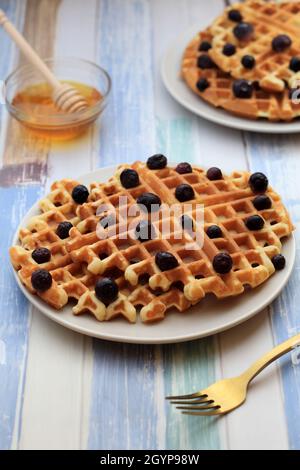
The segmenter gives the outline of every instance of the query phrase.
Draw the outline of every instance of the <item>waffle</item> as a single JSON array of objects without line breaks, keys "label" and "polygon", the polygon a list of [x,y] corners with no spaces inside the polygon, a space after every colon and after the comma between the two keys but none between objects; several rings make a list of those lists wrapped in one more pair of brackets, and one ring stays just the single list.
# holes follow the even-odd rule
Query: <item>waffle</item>
[{"label": "waffle", "polygon": [[[300,72],[293,72],[289,67],[291,58],[299,56],[300,46],[300,2],[283,2],[279,3],[254,0],[249,0],[243,3],[238,3],[230,6],[211,24],[210,31],[213,36],[212,47],[208,53],[222,71],[229,73],[234,77],[258,82],[262,88],[268,91],[283,92],[288,82],[290,88],[294,88],[296,81],[300,79]],[[244,21],[251,24],[254,28],[254,35],[247,41],[239,41],[233,33],[233,29],[237,24],[229,19],[227,15],[230,9],[236,9],[240,11]],[[281,33],[289,36],[292,42],[292,46],[279,53],[272,50],[272,40]],[[251,70],[244,68],[241,62],[242,56],[250,54],[256,59],[256,66]],[[227,42],[236,45],[236,53],[228,58],[223,53],[223,47]]]},{"label": "waffle", "polygon": [[[19,232],[20,245],[13,246],[10,250],[11,261],[18,274],[21,281],[31,293],[36,294],[53,307],[60,311],[72,298],[78,301],[73,309],[74,315],[89,311],[100,321],[109,320],[118,315],[122,315],[130,322],[136,322],[136,307],[145,306],[141,310],[141,317],[146,321],[152,321],[163,317],[166,310],[173,307],[180,311],[186,310],[191,304],[180,289],[173,287],[167,292],[150,289],[149,285],[141,279],[138,286],[131,286],[124,278],[125,269],[136,261],[140,243],[132,236],[129,243],[124,239],[127,229],[122,215],[131,205],[136,204],[137,195],[152,190],[145,182],[131,191],[124,190],[120,183],[119,174],[125,167],[123,166],[109,182],[104,184],[94,183],[90,185],[90,197],[88,203],[81,205],[74,203],[71,194],[73,189],[79,182],[66,179],[52,184],[50,194],[39,202],[40,214],[31,218],[26,228],[22,228]],[[95,295],[94,288],[96,281],[104,274],[115,279],[119,289],[118,299],[107,307]],[[36,292],[31,285],[31,275],[38,267],[50,271],[53,280],[51,288],[44,292]],[[99,220],[107,220],[115,207],[116,211],[116,224],[106,228],[108,235],[116,231],[117,235],[100,241],[96,231]],[[31,255],[34,249],[41,246],[48,248],[51,252],[51,262],[36,264]],[[57,224],[67,220],[73,224],[69,238],[62,240],[56,235]],[[126,206],[116,207],[118,201],[120,196],[126,196],[128,201]],[[106,211],[99,216],[96,215],[98,207],[102,204],[106,206]]]},{"label": "waffle", "polygon": [[[41,214],[32,218],[26,229],[20,229],[20,245],[10,248],[12,263],[22,281],[31,293],[36,293],[31,286],[31,274],[38,268],[46,269],[51,273],[53,281],[50,290],[37,294],[54,308],[61,309],[71,299],[76,299],[74,315],[90,311],[98,321],[109,320],[117,315],[123,315],[129,322],[135,322],[139,307],[141,320],[147,322],[163,318],[167,310],[172,307],[183,312],[210,293],[220,298],[241,294],[247,286],[256,287],[266,280],[275,271],[271,258],[281,251],[281,238],[290,234],[293,228],[288,215],[278,195],[269,187],[267,193],[272,200],[272,208],[258,212],[265,220],[264,229],[254,232],[247,229],[243,220],[257,212],[252,203],[253,194],[248,184],[249,174],[236,172],[222,180],[210,181],[203,170],[195,167],[192,173],[181,175],[169,167],[159,170],[149,170],[145,164],[137,162],[131,166],[139,173],[140,185],[131,189],[124,189],[120,182],[120,173],[126,167],[122,165],[108,183],[91,183],[89,199],[85,204],[77,205],[72,201],[71,192],[77,182],[66,180],[53,184],[49,195],[40,202]],[[204,232],[203,245],[186,229],[183,234],[178,216],[162,209],[153,224],[155,228],[155,238],[142,243],[133,235],[138,215],[125,219],[126,210],[135,207],[137,197],[144,192],[156,193],[167,207],[175,203],[181,207],[175,196],[175,188],[182,183],[192,185],[195,197],[184,213],[193,219],[196,233],[215,223],[222,229],[223,238],[210,239]],[[97,280],[104,276],[113,278],[119,286],[119,295],[115,301],[106,307],[95,295],[94,287]],[[230,253],[233,261],[233,269],[227,275],[219,275],[213,270],[212,261],[215,255],[222,251]],[[171,252],[179,263],[175,269],[161,272],[155,263],[154,256],[159,251]],[[51,262],[38,265],[31,257],[32,250],[38,246],[48,247],[52,253]],[[116,219],[100,228],[108,237],[99,239],[99,219],[103,222],[103,214],[98,212],[102,204],[106,204],[105,217],[111,216],[110,209],[116,207]],[[66,240],[59,239],[55,232],[58,221],[69,220],[74,224]],[[162,237],[161,231],[166,221],[170,227],[169,235]],[[204,225],[198,225],[199,211],[203,211]],[[120,196],[126,197],[122,204],[118,206]]]},{"label": "waffle", "polygon": [[[235,97],[232,90],[234,80],[229,73],[223,72],[220,68],[216,67],[208,69],[200,69],[197,65],[197,59],[205,52],[199,52],[199,46],[201,42],[205,40],[212,43],[212,34],[207,30],[196,35],[187,46],[183,56],[181,72],[183,78],[191,89],[200,97],[205,101],[214,106],[222,108],[234,114],[251,119],[265,118],[271,121],[290,121],[300,115],[300,105],[291,100],[289,90],[287,89],[280,93],[274,93],[265,91],[261,89],[254,88],[252,97],[248,99],[240,99]],[[200,93],[196,85],[200,78],[206,78],[210,86]]]},{"label": "waffle", "polygon": [[[143,261],[126,269],[125,277],[133,285],[138,274],[150,273],[149,284],[152,289],[160,288],[166,291],[174,282],[183,284],[185,297],[193,303],[199,302],[207,293],[213,293],[216,297],[221,298],[242,293],[246,285],[256,287],[269,277],[275,270],[270,258],[281,251],[281,238],[291,233],[292,225],[278,195],[270,187],[268,193],[273,202],[272,209],[258,212],[265,220],[265,229],[251,233],[246,227],[244,221],[250,216],[258,213],[252,204],[253,194],[248,185],[249,173],[234,173],[230,176],[218,181],[210,181],[202,169],[194,168],[193,173],[181,175],[171,168],[155,171],[149,170],[146,165],[138,162],[133,166],[151,186],[154,192],[170,205],[178,203],[175,194],[176,187],[181,184],[188,184],[192,186],[195,196],[189,210],[184,212],[193,219],[196,231],[204,229],[203,247],[195,241],[190,234],[185,233],[183,239],[178,241],[174,235],[176,231],[174,227],[170,237],[148,242],[144,247],[149,244],[151,248]],[[162,273],[155,265],[153,254],[158,251],[170,251],[177,259],[180,265],[176,269]],[[212,258],[221,251],[229,252],[233,260],[233,270],[225,276],[217,275],[212,266]],[[212,240],[206,234],[206,229],[213,224],[219,225],[224,237]],[[204,227],[197,227],[197,212],[200,204],[204,205]],[[175,219],[172,224],[175,228]]]}]

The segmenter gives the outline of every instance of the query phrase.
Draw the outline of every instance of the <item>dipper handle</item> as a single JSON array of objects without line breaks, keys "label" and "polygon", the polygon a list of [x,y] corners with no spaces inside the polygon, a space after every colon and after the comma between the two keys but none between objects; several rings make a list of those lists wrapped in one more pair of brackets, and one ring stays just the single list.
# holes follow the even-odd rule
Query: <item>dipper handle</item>
[{"label": "dipper handle", "polygon": [[4,12],[0,8],[0,24],[17,45],[27,59],[42,75],[52,88],[53,92],[53,99],[57,107],[64,111],[71,113],[83,110],[87,108],[87,103],[84,97],[73,87],[65,83],[61,83],[25,39],[9,20]]},{"label": "dipper handle", "polygon": [[59,81],[30,45],[9,20],[4,12],[0,9],[0,24],[13,40],[28,60],[30,62],[39,70],[44,77],[47,82],[55,89],[61,86],[61,84]]}]

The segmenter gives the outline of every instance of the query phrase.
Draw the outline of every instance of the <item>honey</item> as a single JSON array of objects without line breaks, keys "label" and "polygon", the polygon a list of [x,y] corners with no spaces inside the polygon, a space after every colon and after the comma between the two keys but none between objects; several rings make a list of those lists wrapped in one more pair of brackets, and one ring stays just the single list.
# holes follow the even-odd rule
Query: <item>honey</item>
[{"label": "honey", "polygon": [[[42,136],[58,140],[67,140],[76,137],[86,131],[93,121],[97,118],[100,113],[101,109],[100,103],[103,97],[98,90],[93,87],[82,83],[71,81],[63,81],[76,88],[79,92],[86,100],[88,104],[88,108],[84,113],[80,119],[57,109],[52,100],[52,88],[46,83],[38,83],[27,87],[23,89],[14,96],[12,103],[16,110],[16,118],[26,127]],[[97,105],[99,105],[99,112],[97,112]]]}]

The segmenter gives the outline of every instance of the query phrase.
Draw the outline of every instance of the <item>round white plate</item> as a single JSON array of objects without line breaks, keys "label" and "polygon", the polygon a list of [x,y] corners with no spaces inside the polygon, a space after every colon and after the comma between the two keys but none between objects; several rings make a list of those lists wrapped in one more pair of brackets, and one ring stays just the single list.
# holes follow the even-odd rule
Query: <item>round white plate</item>
[{"label": "round white plate", "polygon": [[200,30],[205,29],[206,25],[200,25],[201,21],[197,25],[188,30],[176,39],[163,58],[161,66],[161,72],[163,81],[167,89],[175,100],[192,112],[208,120],[224,126],[242,130],[253,131],[263,133],[296,133],[300,131],[300,119],[289,123],[281,122],[273,123],[266,120],[250,120],[235,116],[219,108],[215,108],[200,98],[193,92],[189,88],[180,76],[181,61],[184,49],[188,43]]},{"label": "round white plate", "polygon": [[[271,302],[278,295],[285,285],[292,271],[295,258],[295,241],[292,235],[284,244],[283,250],[287,263],[285,269],[276,273],[263,285],[238,297],[219,301],[213,297],[205,299],[185,313],[170,310],[163,321],[152,324],[144,324],[139,321],[135,324],[129,324],[124,318],[120,317],[108,322],[98,322],[90,313],[77,316],[73,315],[71,307],[67,306],[63,309],[58,311],[49,306],[36,296],[31,294],[21,283],[16,272],[14,270],[15,277],[23,293],[35,307],[52,320],[72,330],[95,337],[113,341],[146,344],[181,342],[211,335],[234,326],[248,319],[260,311]],[[105,181],[114,174],[116,167],[105,167],[78,178],[83,184],[88,185],[94,181]],[[18,244],[18,234],[20,227],[25,227],[31,217],[39,213],[37,202],[25,216],[13,239],[13,245]]]}]

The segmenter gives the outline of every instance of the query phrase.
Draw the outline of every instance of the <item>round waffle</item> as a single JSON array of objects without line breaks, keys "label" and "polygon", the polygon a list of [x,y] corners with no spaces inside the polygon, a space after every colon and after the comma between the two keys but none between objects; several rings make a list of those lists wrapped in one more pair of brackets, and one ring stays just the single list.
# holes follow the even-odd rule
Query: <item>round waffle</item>
[{"label": "round waffle", "polygon": [[[209,29],[213,37],[212,46],[208,53],[221,70],[235,77],[258,82],[262,88],[268,91],[283,92],[287,82],[290,88],[294,88],[300,78],[300,71],[293,71],[290,67],[290,62],[293,57],[299,57],[300,51],[300,2],[268,2],[257,0],[249,0],[243,3],[238,3],[229,7],[214,21]],[[229,11],[234,9],[241,13],[242,21],[250,24],[253,28],[253,34],[242,40],[238,39],[234,33],[234,29],[239,23],[232,21],[228,15]],[[287,35],[291,41],[291,46],[284,48],[280,53],[272,49],[272,40],[282,34]],[[252,69],[248,69],[243,66],[241,61],[244,55],[254,56],[255,65]],[[235,45],[236,51],[232,56],[224,56],[223,49],[227,43]]]},{"label": "round waffle", "polygon": [[[198,60],[200,56],[205,55],[210,52],[199,51],[200,44],[205,41],[211,44],[213,40],[212,34],[207,30],[196,35],[187,46],[182,60],[181,73],[188,86],[200,97],[205,101],[216,107],[220,107],[234,114],[251,119],[265,118],[271,121],[290,121],[299,116],[300,116],[300,105],[297,101],[291,99],[290,91],[286,88],[282,93],[268,92],[254,85],[253,87],[252,97],[245,99],[237,98],[233,92],[233,86],[235,79],[228,73],[224,72],[217,66],[210,68],[203,69],[198,66]],[[206,79],[208,87],[200,91],[197,85],[200,79]]]},{"label": "round waffle", "polygon": [[[137,162],[131,166],[138,172],[140,184],[128,190],[121,185],[120,174],[129,165],[120,167],[114,177],[105,184],[95,182],[90,186],[88,201],[83,204],[76,204],[71,197],[72,189],[79,183],[69,180],[54,183],[48,196],[40,202],[41,213],[30,220],[28,227],[20,230],[20,244],[10,249],[11,261],[21,280],[30,292],[37,294],[53,307],[60,309],[71,299],[75,299],[74,315],[90,311],[99,321],[109,320],[117,315],[123,315],[129,322],[135,322],[138,310],[144,322],[163,318],[167,309],[174,307],[183,312],[210,293],[222,298],[243,293],[247,286],[256,287],[269,278],[275,270],[271,258],[281,251],[281,238],[290,234],[293,229],[291,222],[279,196],[269,187],[266,193],[272,201],[272,207],[258,212],[265,222],[261,230],[250,231],[244,223],[247,218],[258,213],[253,204],[254,195],[248,183],[249,172],[237,172],[214,181],[209,180],[202,169],[194,167],[192,172],[182,175],[169,166],[159,170],[150,170],[145,163]],[[180,205],[174,192],[180,184],[188,184],[193,188],[194,197],[185,212],[193,221],[193,232],[203,231],[203,238],[199,241],[187,230],[181,231],[181,223],[177,215],[161,210],[157,219],[153,222],[155,233],[151,240],[140,242],[134,235],[134,228],[137,218],[133,216],[126,220],[125,212],[137,205],[137,198],[144,192],[156,193],[168,208],[175,203]],[[120,288],[116,300],[106,306],[95,294],[95,284],[101,277],[112,277]],[[36,292],[31,285],[31,274],[39,268],[49,271],[53,280],[51,288],[43,292]],[[230,253],[233,264],[231,271],[223,276],[214,271],[213,258],[220,252]],[[155,262],[155,254],[166,250],[176,258],[179,266],[162,272]],[[32,257],[32,251],[38,247],[47,247],[51,253],[51,261],[38,265]],[[56,233],[58,222],[69,220],[73,225],[66,239],[60,239]],[[223,236],[212,239],[205,233],[211,224],[219,225]],[[106,207],[105,217],[109,217],[111,208],[116,208],[115,220],[101,224],[104,213],[97,212],[104,203]],[[198,211],[203,211],[204,223],[199,226]],[[99,222],[106,236],[99,239]],[[165,221],[171,229],[167,235],[163,231]]]}]

